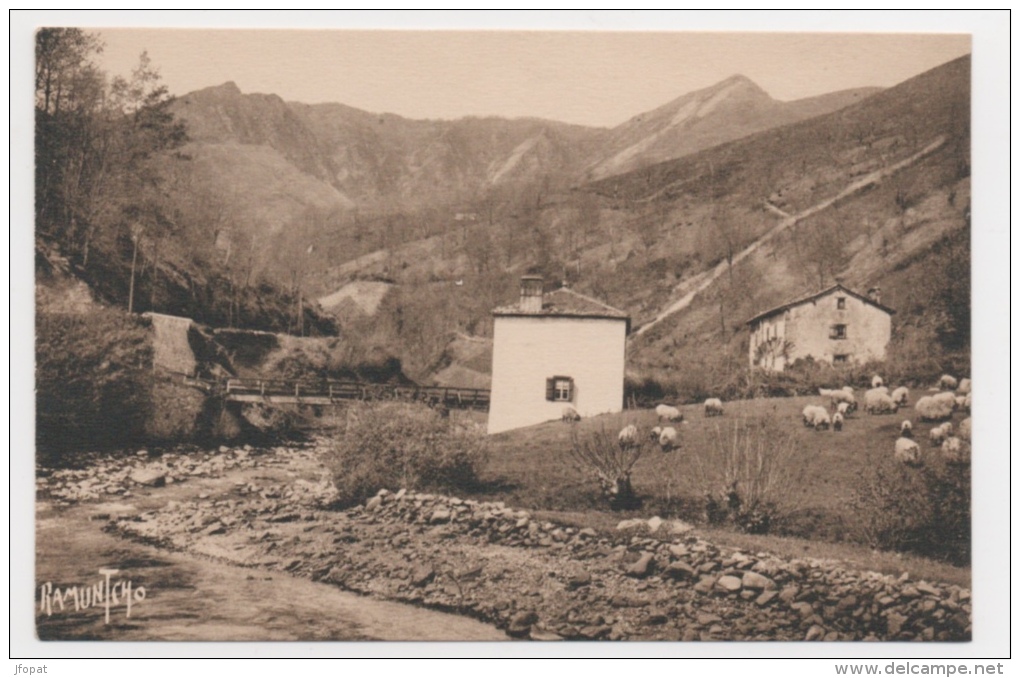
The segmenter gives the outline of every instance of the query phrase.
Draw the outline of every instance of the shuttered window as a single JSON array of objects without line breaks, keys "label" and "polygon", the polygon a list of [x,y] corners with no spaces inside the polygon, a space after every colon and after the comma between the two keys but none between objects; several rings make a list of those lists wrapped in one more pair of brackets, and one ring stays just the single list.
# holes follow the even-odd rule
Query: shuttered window
[{"label": "shuttered window", "polygon": [[846,339],[847,335],[847,325],[843,324],[836,324],[830,326],[830,332],[829,339]]},{"label": "shuttered window", "polygon": [[546,400],[556,402],[573,402],[574,389],[573,378],[562,376],[556,376],[546,379]]}]

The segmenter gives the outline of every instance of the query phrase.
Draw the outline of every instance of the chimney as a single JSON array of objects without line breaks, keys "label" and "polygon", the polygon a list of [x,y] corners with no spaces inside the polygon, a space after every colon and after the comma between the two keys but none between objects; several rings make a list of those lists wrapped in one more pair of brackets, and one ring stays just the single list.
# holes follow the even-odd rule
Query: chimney
[{"label": "chimney", "polygon": [[543,302],[543,278],[540,276],[529,276],[521,277],[520,307],[521,311],[527,313],[541,313]]},{"label": "chimney", "polygon": [[868,290],[868,297],[877,304],[881,304],[881,287],[873,287]]}]

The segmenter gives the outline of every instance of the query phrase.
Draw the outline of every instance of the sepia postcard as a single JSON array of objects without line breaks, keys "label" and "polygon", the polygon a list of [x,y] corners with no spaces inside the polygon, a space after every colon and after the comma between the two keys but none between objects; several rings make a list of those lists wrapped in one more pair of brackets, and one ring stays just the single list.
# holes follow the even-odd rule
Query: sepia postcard
[{"label": "sepia postcard", "polygon": [[[992,652],[991,592],[978,581],[990,562],[980,488],[1001,509],[1001,464],[983,461],[997,440],[977,348],[1002,332],[973,300],[984,264],[973,248],[1007,234],[972,187],[977,43],[968,29],[819,29],[688,30],[674,21],[657,30],[616,30],[359,26],[178,26],[171,14],[142,28],[45,17],[33,22],[32,239],[34,399],[33,523],[23,526],[34,553],[12,554],[31,570],[33,655],[103,654],[109,643],[200,642],[204,656],[233,656],[231,641],[288,641],[265,649],[271,656],[296,643],[380,641],[368,653],[397,653],[395,642],[454,641],[451,654],[503,654],[558,642],[572,656],[648,653],[656,656],[903,657],[911,640],[930,658]],[[971,428],[974,394],[984,421]]]}]

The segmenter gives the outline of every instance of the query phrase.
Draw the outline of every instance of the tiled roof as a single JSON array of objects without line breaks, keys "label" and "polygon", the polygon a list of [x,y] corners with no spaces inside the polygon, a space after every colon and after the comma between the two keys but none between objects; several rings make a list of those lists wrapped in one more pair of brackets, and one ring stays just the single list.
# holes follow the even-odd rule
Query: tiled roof
[{"label": "tiled roof", "polygon": [[895,310],[876,302],[870,298],[847,288],[840,284],[837,284],[823,290],[810,295],[781,305],[760,313],[747,321],[746,324],[751,324],[759,320],[802,304],[812,302],[820,298],[838,290],[843,292],[890,314],[894,314]]},{"label": "tiled roof", "polygon": [[629,316],[624,312],[585,295],[580,294],[568,288],[562,288],[544,295],[542,308],[540,312],[530,312],[522,310],[519,303],[500,307],[493,310],[493,316],[539,316],[562,317],[588,317],[592,318],[629,320]]}]

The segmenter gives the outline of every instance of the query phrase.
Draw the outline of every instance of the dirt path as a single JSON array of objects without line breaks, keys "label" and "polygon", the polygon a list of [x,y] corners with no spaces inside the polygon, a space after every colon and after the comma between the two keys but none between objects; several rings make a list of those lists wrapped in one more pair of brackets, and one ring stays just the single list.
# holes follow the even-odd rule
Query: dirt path
[{"label": "dirt path", "polygon": [[128,515],[154,504],[164,505],[170,496],[196,494],[217,485],[232,483],[236,473],[203,483],[150,490],[131,503],[82,504],[62,510],[45,501],[37,504],[37,545],[36,580],[40,586],[48,582],[62,590],[72,586],[99,585],[103,580],[100,568],[118,568],[111,582],[131,580],[135,600],[140,586],[145,590],[144,599],[133,602],[129,618],[123,598],[111,606],[109,624],[102,606],[76,611],[71,597],[63,610],[53,601],[50,614],[39,610],[40,590],[36,591],[37,634],[41,640],[194,641],[308,641],[319,640],[484,641],[505,640],[507,635],[490,626],[468,618],[360,596],[283,572],[233,566],[190,554],[171,552],[104,533],[105,515]]},{"label": "dirt path", "polygon": [[703,273],[682,285],[694,284],[693,288],[661,312],[651,321],[636,330],[631,336],[633,338],[641,335],[668,317],[686,308],[697,295],[709,287],[713,282],[724,274],[730,266],[735,265],[752,254],[778,234],[805,219],[862,190],[872,187],[896,172],[915,163],[939,149],[945,142],[945,137],[941,137],[909,157],[870,173],[852,182],[836,195],[809,207],[794,215],[787,215],[779,223],[734,256],[731,262],[724,259],[708,273]]}]

